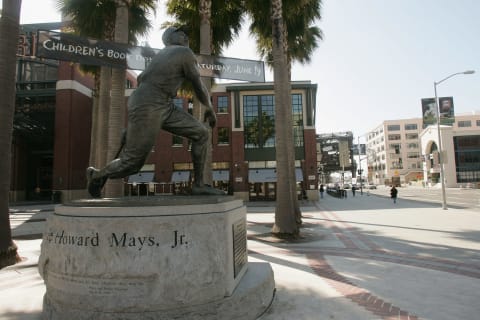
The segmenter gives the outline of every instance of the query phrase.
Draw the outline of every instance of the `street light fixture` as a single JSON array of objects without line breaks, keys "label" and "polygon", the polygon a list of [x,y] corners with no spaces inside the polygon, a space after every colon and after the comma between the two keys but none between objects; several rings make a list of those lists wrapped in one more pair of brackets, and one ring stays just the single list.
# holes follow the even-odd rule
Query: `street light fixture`
[{"label": "street light fixture", "polygon": [[442,191],[442,209],[447,211],[446,194],[445,186],[444,167],[444,163],[442,158],[443,156],[441,137],[440,130],[440,114],[438,98],[437,93],[437,86],[441,83],[454,76],[462,74],[472,74],[476,72],[473,70],[466,70],[468,71],[454,73],[441,80],[436,82],[434,80],[434,86],[435,96],[437,125],[438,143],[439,160],[440,170],[440,175]]}]

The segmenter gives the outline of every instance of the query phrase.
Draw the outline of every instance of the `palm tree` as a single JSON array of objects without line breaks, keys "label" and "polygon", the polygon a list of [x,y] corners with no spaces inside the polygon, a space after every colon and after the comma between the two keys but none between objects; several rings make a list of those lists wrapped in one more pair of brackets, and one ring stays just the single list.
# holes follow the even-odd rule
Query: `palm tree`
[{"label": "palm tree", "polygon": [[[322,39],[322,34],[318,27],[312,25],[315,20],[320,18],[320,0],[272,0],[272,2],[263,1],[247,0],[245,5],[253,20],[249,31],[256,36],[258,49],[261,56],[265,58],[269,64],[274,64],[274,72],[276,103],[276,124],[292,123],[290,90],[291,68],[292,60],[304,63],[309,62],[311,54],[317,46],[317,40]],[[291,126],[287,126],[289,131],[283,130],[277,134],[276,148],[277,164],[277,193],[276,222],[272,230],[273,234],[282,235],[290,234],[295,237],[299,230],[292,225],[301,225],[301,213],[296,192],[296,185],[294,157],[293,131],[290,132]],[[291,192],[288,197],[280,194],[287,191]],[[291,216],[296,217],[293,221]],[[272,18],[271,22],[267,19]]]},{"label": "palm tree", "polygon": [[[321,0],[303,0],[299,2],[298,0],[283,0],[282,2],[284,23],[287,30],[286,36],[287,46],[287,60],[290,65],[293,60],[302,64],[310,62],[313,51],[318,47],[318,41],[322,39],[323,35],[320,29],[313,23],[317,20],[321,18]],[[246,8],[252,17],[252,23],[249,29],[252,35],[256,37],[258,51],[260,55],[268,64],[272,65],[273,61],[272,56],[272,31],[270,27],[270,3],[265,1],[246,0]]]},{"label": "palm tree", "polygon": [[[199,3],[200,31],[200,54],[211,56],[212,39],[211,34],[212,31],[210,22],[211,18],[212,0],[200,0]],[[203,174],[206,184],[213,185],[212,162],[212,129],[208,126],[209,137],[207,145],[207,155],[205,161],[204,172]],[[197,119],[202,120],[204,112],[202,105],[195,100],[193,112],[197,114]],[[211,78],[202,78],[202,81],[209,92],[211,91]]]},{"label": "palm tree", "polygon": [[[233,0],[229,1],[217,0],[211,0],[211,11],[216,14],[210,15],[211,41],[210,46],[211,54],[218,56],[222,54],[222,49],[228,46],[240,32],[244,17],[244,9],[242,5],[243,0]],[[173,17],[175,21],[171,21],[164,24],[164,26],[175,24],[188,26],[190,30],[200,30],[201,21],[200,16],[200,2],[205,0],[168,0],[166,4],[167,8],[167,13]],[[191,33],[189,36],[189,44],[191,49],[195,52],[200,52],[200,33]]]},{"label": "palm tree", "polygon": [[[295,205],[298,205],[296,195],[292,193],[291,181],[292,173],[289,171],[294,171],[294,165],[293,132],[293,127],[290,125],[285,125],[282,130],[277,130],[276,135],[277,186],[277,196],[275,216],[275,222],[271,232],[279,237],[297,237],[299,233],[299,229],[296,220],[296,210]],[[281,0],[271,0],[272,20],[272,52],[274,71],[274,80],[275,96],[276,116],[275,120],[277,129],[286,123],[292,124],[291,100],[290,95],[291,88],[288,68],[287,53],[286,31],[283,17]]]},{"label": "palm tree", "polygon": [[[176,24],[189,25],[191,30],[200,30],[200,33],[190,33],[190,46],[194,52],[199,52],[203,55],[212,55],[212,53],[220,54],[222,47],[229,44],[233,39],[233,35],[238,34],[242,22],[241,6],[239,1],[200,0],[187,1],[171,0],[167,3],[167,12],[176,18]],[[205,182],[210,185],[213,184],[212,171],[212,153],[211,138],[212,132],[209,128],[209,141],[207,149],[207,157],[204,172]],[[204,111],[201,105],[198,101],[194,100],[193,114],[197,119],[202,120]],[[203,82],[209,92],[211,88],[212,79],[204,77]],[[213,18],[212,11],[216,12]]]},{"label": "palm tree", "polygon": [[[113,40],[115,24],[115,5],[113,1],[105,1],[99,2],[95,0],[58,0],[57,5],[58,9],[62,12],[63,16],[70,20],[70,27],[67,31],[73,32],[82,36],[105,40]],[[108,125],[108,115],[110,100],[111,78],[111,67],[104,66],[100,67],[94,66],[87,66],[81,65],[82,70],[93,75],[95,86],[93,92],[92,125],[90,153],[89,164],[101,167],[106,163],[107,153]]]},{"label": "palm tree", "polygon": [[9,199],[11,168],[11,149],[13,125],[13,119],[15,107],[15,84],[16,52],[19,30],[19,23],[21,4],[21,0],[2,0],[3,9],[0,21],[0,61],[0,95],[2,98],[2,102],[0,106],[0,119],[2,119],[2,124],[0,127],[0,150],[2,150],[0,160],[0,264],[0,268],[14,264],[18,259],[17,248],[12,238],[9,216]]},{"label": "palm tree", "polygon": [[[283,90],[286,97],[282,98],[276,97],[276,103],[286,102],[288,106],[282,108],[288,110],[287,116],[291,122],[281,122],[282,128],[284,123],[292,123],[291,117],[290,94],[290,75],[291,61],[295,60],[304,63],[309,62],[312,52],[317,46],[317,42],[322,36],[321,31],[312,23],[320,17],[320,0],[279,0],[275,2],[277,9],[275,13],[283,22],[281,33],[285,38],[282,45],[286,55],[285,68],[288,85]],[[270,1],[247,0],[243,1],[225,1],[212,0],[212,12],[216,12],[211,18],[212,30],[212,54],[219,54],[222,47],[229,44],[234,36],[238,34],[240,27],[233,23],[237,21],[242,22],[246,10],[252,17],[253,21],[250,30],[257,40],[257,47],[261,55],[270,63],[274,61],[272,53],[273,46],[271,5]],[[277,207],[276,215],[282,217],[288,215],[280,214],[283,210],[296,218],[288,221],[296,226],[292,226],[293,234],[299,229],[297,225],[301,223],[301,214],[296,193],[296,183],[294,167],[293,133],[283,132],[286,136],[284,141],[280,141],[280,148],[276,147],[278,152],[286,153],[289,157],[285,161],[280,158],[280,165],[277,157],[277,169],[284,172],[277,178],[288,185],[290,195],[284,199],[291,199],[289,206]],[[198,11],[199,0],[169,0],[167,3],[168,13],[173,15],[179,23],[189,25],[193,31],[199,28]],[[194,33],[191,38],[191,49],[198,52],[199,41]],[[276,228],[276,234],[287,233]],[[285,141],[286,151],[280,151]],[[230,40],[222,42],[222,36]],[[285,77],[277,71],[277,75],[281,78]],[[285,4],[285,10],[277,10],[282,8]],[[282,222],[276,226],[282,226]],[[275,91],[279,90],[277,85]]]},{"label": "palm tree", "polygon": [[[121,131],[124,127],[125,119],[125,89],[126,69],[115,68],[112,71],[111,101],[109,110],[107,159],[113,159],[115,158],[121,143]],[[128,43],[128,3],[123,0],[116,0],[115,38],[115,42],[124,44]],[[118,197],[123,195],[123,181],[119,179],[113,180],[109,179],[105,186],[105,197]]]},{"label": "palm tree", "polygon": [[[101,1],[93,0],[58,0],[58,6],[64,16],[70,16],[73,30],[80,35],[98,39],[113,40],[120,36],[120,32],[115,32],[117,21],[120,27],[126,25],[127,30],[122,32],[127,35],[127,40],[122,40],[123,43],[136,44],[138,36],[145,35],[151,24],[147,16],[150,11],[155,12],[156,0],[132,0],[128,1],[108,0]],[[118,148],[120,137],[121,128],[123,128],[124,104],[124,98],[120,98],[112,103],[116,108],[113,114],[114,121],[110,123],[110,90],[112,90],[112,72],[115,72],[118,79],[115,88],[117,94],[124,94],[125,71],[112,71],[112,68],[104,66],[92,72],[96,78],[96,85],[94,99],[99,100],[94,102],[94,108],[92,112],[92,124],[90,164],[99,167],[103,167],[107,161],[112,159]],[[117,189],[122,182],[118,181],[116,195],[122,195],[121,189]],[[116,19],[117,12],[119,8],[122,18]],[[121,85],[124,89],[119,89]],[[106,190],[108,193],[108,185]]]}]

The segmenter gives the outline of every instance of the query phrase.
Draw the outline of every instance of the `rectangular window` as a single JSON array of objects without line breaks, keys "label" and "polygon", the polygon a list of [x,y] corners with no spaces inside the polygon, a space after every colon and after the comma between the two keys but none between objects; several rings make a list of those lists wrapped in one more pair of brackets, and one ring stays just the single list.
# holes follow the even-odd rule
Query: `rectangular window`
[{"label": "rectangular window", "polygon": [[480,183],[480,135],[475,135],[473,136],[462,136],[454,137],[455,161],[457,173],[457,181],[464,183]]},{"label": "rectangular window", "polygon": [[217,131],[218,133],[218,144],[221,145],[227,145],[230,143],[229,138],[229,128],[225,127],[219,127]]},{"label": "rectangular window", "polygon": [[398,154],[401,148],[401,144],[397,143],[391,143],[393,144],[389,144],[389,148],[396,151],[394,152]]},{"label": "rectangular window", "polygon": [[476,120],[476,126],[480,127],[480,120]]},{"label": "rectangular window", "polygon": [[405,136],[407,140],[416,139],[418,139],[418,134],[416,133],[406,133]]},{"label": "rectangular window", "polygon": [[400,157],[398,160],[394,161],[392,161],[391,166],[392,169],[403,169],[403,165],[402,160]]},{"label": "rectangular window", "polygon": [[263,147],[275,147],[275,104],[273,95],[267,95],[265,96],[260,96],[261,106],[261,129],[260,133]]},{"label": "rectangular window", "polygon": [[[245,149],[263,148],[270,148],[275,147],[275,104],[274,95],[260,95],[256,96],[243,96],[244,127]],[[295,147],[301,147],[304,145],[303,126],[303,103],[301,94],[292,94],[292,114],[294,141]]]},{"label": "rectangular window", "polygon": [[401,135],[399,134],[392,134],[388,135],[388,140],[401,140]]},{"label": "rectangular window", "polygon": [[458,121],[458,127],[471,127],[471,121],[469,120],[465,121]]},{"label": "rectangular window", "polygon": [[191,163],[174,163],[173,166],[173,170],[176,171],[180,171],[193,170],[193,163],[189,162]]},{"label": "rectangular window", "polygon": [[179,146],[183,146],[183,137],[175,135],[172,135],[172,146],[178,147]]},{"label": "rectangular window", "polygon": [[275,147],[275,116],[274,95],[261,95],[259,96],[244,96],[244,122],[245,148],[249,149],[256,148]]},{"label": "rectangular window", "polygon": [[405,124],[404,128],[406,129],[404,130],[416,130],[418,129],[417,124]]},{"label": "rectangular window", "polygon": [[411,152],[407,153],[407,158],[412,159],[416,159],[420,158],[420,154],[417,152]]},{"label": "rectangular window", "polygon": [[407,146],[408,149],[418,149],[419,147],[418,143],[408,143]]},{"label": "rectangular window", "polygon": [[217,113],[228,113],[228,96],[218,96],[217,99]]},{"label": "rectangular window", "polygon": [[388,125],[387,128],[388,131],[400,131],[400,125]]},{"label": "rectangular window", "polygon": [[213,162],[212,165],[212,169],[214,169],[218,170],[223,169],[228,170],[230,167],[230,163],[228,162]]},{"label": "rectangular window", "polygon": [[296,147],[301,147],[304,145],[303,126],[303,111],[302,94],[292,94],[292,115],[293,123],[294,145]]}]

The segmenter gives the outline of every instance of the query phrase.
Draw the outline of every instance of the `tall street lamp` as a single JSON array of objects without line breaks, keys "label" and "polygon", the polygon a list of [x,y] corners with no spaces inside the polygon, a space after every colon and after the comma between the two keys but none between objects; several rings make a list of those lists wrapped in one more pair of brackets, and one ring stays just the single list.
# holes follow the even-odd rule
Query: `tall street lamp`
[{"label": "tall street lamp", "polygon": [[442,191],[442,209],[447,210],[446,195],[445,185],[444,168],[442,146],[440,128],[440,114],[438,98],[437,93],[437,86],[441,83],[454,76],[462,74],[472,74],[476,72],[473,70],[466,70],[468,71],[454,73],[439,81],[434,82],[434,86],[435,96],[437,125],[438,143],[439,160],[440,170],[440,175]]}]

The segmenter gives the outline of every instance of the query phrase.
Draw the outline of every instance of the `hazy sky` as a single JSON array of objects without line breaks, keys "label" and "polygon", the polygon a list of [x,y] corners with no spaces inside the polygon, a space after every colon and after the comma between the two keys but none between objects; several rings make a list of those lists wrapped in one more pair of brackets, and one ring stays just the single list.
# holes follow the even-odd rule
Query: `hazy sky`
[{"label": "hazy sky", "polygon": [[[352,131],[355,136],[362,136],[385,120],[421,117],[421,98],[434,96],[434,81],[439,81],[454,73],[469,70],[477,70],[474,75],[458,75],[438,85],[438,96],[454,96],[455,113],[467,113],[480,110],[480,0],[323,0],[322,19],[318,23],[324,34],[324,39],[313,55],[311,64],[302,66],[295,65],[292,74],[293,80],[308,80],[318,85],[316,126],[318,133],[342,131]],[[60,16],[54,7],[56,0],[23,0],[21,23],[50,22],[60,20]],[[254,40],[245,31],[234,44],[224,52],[224,56],[257,60]],[[154,47],[162,48],[160,24],[165,18],[163,0],[158,9],[155,25],[146,40]],[[272,80],[272,74],[267,70],[267,82]]]}]

